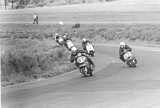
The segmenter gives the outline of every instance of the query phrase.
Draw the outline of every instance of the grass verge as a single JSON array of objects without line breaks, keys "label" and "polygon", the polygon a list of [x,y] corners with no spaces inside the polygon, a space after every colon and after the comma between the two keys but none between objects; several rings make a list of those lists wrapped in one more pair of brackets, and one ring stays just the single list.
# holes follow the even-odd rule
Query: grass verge
[{"label": "grass verge", "polygon": [[47,78],[55,76],[65,72],[68,72],[76,68],[73,64],[69,63],[69,52],[64,48],[60,48],[52,44],[53,40],[45,40],[41,41],[33,39],[7,39],[2,41],[3,44],[1,44],[2,48],[1,61],[1,69],[2,73],[1,74],[2,86],[13,85],[13,84],[25,82],[30,81],[41,78]]}]

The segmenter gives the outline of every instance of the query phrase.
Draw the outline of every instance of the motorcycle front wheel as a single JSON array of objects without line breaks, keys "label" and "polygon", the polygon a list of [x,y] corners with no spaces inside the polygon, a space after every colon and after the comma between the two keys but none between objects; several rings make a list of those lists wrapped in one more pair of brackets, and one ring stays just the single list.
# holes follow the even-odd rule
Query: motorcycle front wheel
[{"label": "motorcycle front wheel", "polygon": [[86,67],[81,67],[80,70],[80,74],[81,72],[84,76],[85,78],[87,76],[87,72]]},{"label": "motorcycle front wheel", "polygon": [[128,66],[131,67],[136,67],[136,61],[133,62],[133,60],[129,60],[127,63]]}]

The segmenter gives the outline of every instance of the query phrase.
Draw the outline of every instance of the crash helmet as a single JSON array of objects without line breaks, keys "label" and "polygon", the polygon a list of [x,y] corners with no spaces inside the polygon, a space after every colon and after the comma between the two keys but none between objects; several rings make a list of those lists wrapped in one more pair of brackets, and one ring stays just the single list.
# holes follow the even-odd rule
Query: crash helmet
[{"label": "crash helmet", "polygon": [[76,55],[77,51],[77,48],[76,47],[72,47],[71,50],[72,54],[75,55]]},{"label": "crash helmet", "polygon": [[86,42],[87,40],[88,39],[84,38],[83,37],[82,42]]},{"label": "crash helmet", "polygon": [[126,42],[120,42],[120,47],[123,48],[124,48],[126,44],[124,43]]}]

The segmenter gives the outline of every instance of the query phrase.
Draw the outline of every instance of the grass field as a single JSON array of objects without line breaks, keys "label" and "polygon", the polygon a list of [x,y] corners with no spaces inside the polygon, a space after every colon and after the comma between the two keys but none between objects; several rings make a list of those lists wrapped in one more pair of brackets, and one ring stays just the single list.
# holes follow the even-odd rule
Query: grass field
[{"label": "grass field", "polygon": [[58,26],[60,25],[52,24],[33,25],[31,24],[2,24],[1,27],[0,36],[2,40],[2,38],[6,38],[11,39],[9,38],[16,39],[36,39],[40,40],[49,39],[53,39],[54,37],[54,33],[57,32],[61,34],[65,33],[65,32],[69,33],[73,37],[79,38],[86,37],[94,40],[94,39],[98,38],[108,40],[119,40],[121,39],[135,41],[135,40],[146,41],[151,41],[159,43],[160,39],[160,24],[81,24],[81,27],[76,29],[71,27],[73,26],[72,25]]},{"label": "grass field", "polygon": [[21,22],[22,23],[32,23],[32,15],[36,12],[39,16],[40,23],[46,22],[47,24],[59,21],[70,22],[97,22],[110,22],[114,23],[119,22],[123,23],[124,22],[147,22],[160,23],[159,18],[160,20],[160,1],[156,0],[116,0],[112,2],[101,3],[83,4],[72,5],[60,6],[46,7],[40,8],[24,9],[14,10],[0,11],[0,23],[8,22],[17,23]]},{"label": "grass field", "polygon": [[160,20],[160,12],[111,12],[107,12],[103,11],[99,12],[87,12],[89,11],[83,12],[62,12],[56,13],[58,12],[53,12],[48,9],[43,12],[38,11],[28,12],[30,13],[25,13],[25,11],[21,13],[17,12],[13,13],[11,12],[7,14],[6,13],[2,14],[0,14],[0,23],[21,23],[32,23],[32,16],[34,13],[38,13],[39,17],[39,23],[42,24],[48,24],[52,23],[53,24],[58,22],[59,21],[64,21],[64,23],[92,23],[90,24],[99,23],[97,22],[102,23],[124,23],[128,22],[133,23],[160,23],[159,18]]}]

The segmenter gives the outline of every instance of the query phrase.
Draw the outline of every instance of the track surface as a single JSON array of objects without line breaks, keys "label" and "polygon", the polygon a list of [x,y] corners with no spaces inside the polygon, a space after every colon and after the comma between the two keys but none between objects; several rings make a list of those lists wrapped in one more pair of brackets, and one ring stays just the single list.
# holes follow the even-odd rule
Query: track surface
[{"label": "track surface", "polygon": [[86,78],[82,78],[79,72],[77,71],[58,76],[52,79],[35,82],[17,86],[2,88],[2,106],[5,108],[78,108],[137,108],[159,108],[160,106],[160,62],[160,49],[158,48],[155,50],[149,50],[153,48],[143,48],[135,47],[134,52],[138,60],[138,64],[137,68],[129,68],[122,63],[117,59],[118,55],[117,56],[118,47],[109,46],[103,45],[105,46],[96,46],[96,56],[94,60],[96,64],[96,68],[94,76]]}]

